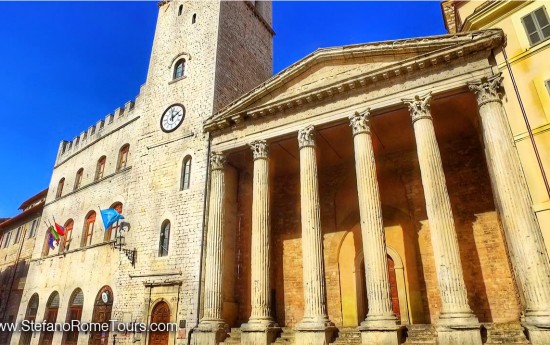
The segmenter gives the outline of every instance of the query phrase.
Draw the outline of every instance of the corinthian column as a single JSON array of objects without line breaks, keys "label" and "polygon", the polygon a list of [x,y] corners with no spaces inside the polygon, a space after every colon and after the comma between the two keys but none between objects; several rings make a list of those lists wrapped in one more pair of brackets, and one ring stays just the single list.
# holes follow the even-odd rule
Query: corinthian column
[{"label": "corinthian column", "polygon": [[482,134],[485,148],[485,152],[497,208],[505,233],[512,265],[524,298],[525,318],[525,324],[529,330],[533,344],[537,343],[544,344],[550,343],[550,332],[542,332],[543,329],[550,330],[550,266],[541,231],[532,208],[532,202],[526,184],[519,159],[507,121],[505,111],[501,102],[499,91],[503,77],[499,74],[486,79],[469,84],[470,90],[476,93],[481,120]]},{"label": "corinthian column", "polygon": [[211,178],[206,253],[205,272],[203,316],[195,333],[193,333],[193,344],[198,345],[216,345],[224,339],[225,335],[225,323],[222,318],[222,310],[223,298],[222,293],[223,251],[224,196],[225,192],[224,169],[226,160],[222,153],[213,152],[210,159],[211,169]]},{"label": "corinthian column", "polygon": [[252,227],[251,258],[251,298],[252,310],[249,322],[241,327],[243,345],[268,345],[275,339],[278,329],[271,315],[270,259],[270,220],[269,187],[268,146],[265,140],[258,140],[249,144],[252,150],[254,162],[253,173]]},{"label": "corinthian column", "polygon": [[365,321],[361,323],[362,339],[363,344],[399,344],[397,319],[391,308],[390,288],[387,264],[387,258],[384,229],[379,190],[376,173],[376,167],[369,123],[370,110],[360,113],[356,113],[349,118],[353,132],[357,186],[359,202],[360,220],[365,267],[367,294],[369,310]]},{"label": "corinthian column", "polygon": [[[431,93],[421,97],[417,96],[413,99],[402,100],[408,105],[414,128],[415,137],[428,218],[437,276],[442,306],[438,322],[438,336],[440,344],[454,344],[457,335],[450,334],[449,330],[456,329],[462,330],[464,338],[460,338],[460,344],[481,344],[481,339],[478,321],[469,307],[462,269],[457,236],[455,230],[453,216],[445,178],[429,105]],[[471,327],[469,334],[465,334],[465,327]]]},{"label": "corinthian column", "polygon": [[301,222],[302,230],[303,279],[304,291],[304,317],[297,327],[297,343],[305,345],[321,344],[328,343],[332,334],[331,323],[328,318],[326,307],[326,290],[324,272],[323,239],[320,217],[320,204],[317,168],[313,126],[309,126],[297,132],[300,151]]}]

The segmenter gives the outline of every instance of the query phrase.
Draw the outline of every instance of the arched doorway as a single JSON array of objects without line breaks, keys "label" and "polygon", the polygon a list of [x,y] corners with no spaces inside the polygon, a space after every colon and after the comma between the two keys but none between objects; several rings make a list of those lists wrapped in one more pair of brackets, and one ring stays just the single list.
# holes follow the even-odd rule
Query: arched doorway
[{"label": "arched doorway", "polygon": [[[50,296],[47,302],[45,311],[44,320],[48,323],[55,323],[57,319],[58,311],[59,307],[60,299],[58,292],[54,291]],[[51,345],[53,341],[54,331],[42,331],[39,343],[41,345]]]},{"label": "arched doorway", "polygon": [[[108,324],[111,317],[112,308],[113,302],[113,296],[112,289],[108,286],[103,286],[98,293],[94,302],[94,308],[92,318],[92,323],[99,323]],[[91,332],[89,344],[92,345],[107,345],[109,342],[109,332],[96,331],[98,332]]]},{"label": "arched doorway", "polygon": [[[165,324],[170,322],[170,309],[167,303],[163,301],[159,301],[154,307],[151,313],[151,323],[165,323]],[[168,345],[169,338],[169,334],[166,330],[166,332],[150,332],[149,341],[149,345]]]},{"label": "arched doorway", "polygon": [[[340,282],[342,314],[342,323],[344,327],[354,327],[364,320],[368,312],[368,304],[365,277],[365,269],[362,250],[360,248],[360,239],[355,239],[354,232],[350,231],[346,235],[343,240],[339,252],[338,263]],[[406,295],[402,261],[396,251],[388,246],[387,251],[388,274],[389,276],[392,308],[398,319],[404,324],[408,323],[408,309],[406,301]]]},{"label": "arched doorway", "polygon": [[[83,291],[78,287],[72,294],[69,303],[67,311],[66,323],[70,323],[74,320],[79,321],[81,320],[84,298]],[[75,331],[64,332],[63,338],[64,336],[63,345],[77,345],[79,333],[78,330],[73,330]]]},{"label": "arched doorway", "polygon": [[[39,297],[37,293],[36,293],[31,296],[28,304],[25,316],[25,320],[33,321],[33,323],[36,319],[39,303]],[[32,337],[32,331],[25,331],[27,332],[22,332],[19,343],[19,345],[29,345]]]}]

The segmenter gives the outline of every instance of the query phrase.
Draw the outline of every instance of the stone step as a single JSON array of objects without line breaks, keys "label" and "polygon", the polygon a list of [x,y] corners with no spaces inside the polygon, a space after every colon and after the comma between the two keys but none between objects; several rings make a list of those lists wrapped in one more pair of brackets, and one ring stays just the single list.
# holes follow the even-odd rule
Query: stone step
[{"label": "stone step", "polygon": [[240,328],[231,328],[231,331],[226,339],[221,343],[219,344],[226,345],[239,345],[241,342],[241,333]]},{"label": "stone step", "polygon": [[355,328],[343,328],[338,330],[335,340],[329,344],[334,345],[361,345],[361,333]]},{"label": "stone step", "polygon": [[280,336],[276,339],[277,340],[271,344],[275,345],[294,345],[295,343],[295,334],[293,329],[288,327],[283,327]]},{"label": "stone step", "polygon": [[432,325],[406,325],[404,330],[404,334],[405,340],[404,345],[422,345],[437,344],[437,333]]},{"label": "stone step", "polygon": [[512,345],[521,344],[530,344],[525,335],[523,327],[517,321],[512,323],[503,323],[485,324],[483,325],[486,331],[486,340],[485,345],[495,345],[508,344]]}]

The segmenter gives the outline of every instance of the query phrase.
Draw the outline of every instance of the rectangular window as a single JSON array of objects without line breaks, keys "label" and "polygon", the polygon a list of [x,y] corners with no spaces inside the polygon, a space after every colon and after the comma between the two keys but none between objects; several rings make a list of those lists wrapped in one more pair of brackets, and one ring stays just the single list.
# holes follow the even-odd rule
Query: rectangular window
[{"label": "rectangular window", "polygon": [[13,243],[15,244],[19,242],[21,237],[22,228],[21,226],[17,228],[15,236],[14,241]]},{"label": "rectangular window", "polygon": [[532,46],[545,40],[550,38],[550,21],[545,7],[544,6],[530,13],[526,16],[522,18],[522,21],[528,37],[529,41]]},{"label": "rectangular window", "polygon": [[5,248],[9,246],[11,238],[12,232],[13,231],[10,231],[5,233],[4,238],[3,246],[1,247]]},{"label": "rectangular window", "polygon": [[40,223],[40,218],[37,218],[33,220],[30,226],[29,232],[28,234],[28,238],[31,238],[36,236],[37,230]]}]

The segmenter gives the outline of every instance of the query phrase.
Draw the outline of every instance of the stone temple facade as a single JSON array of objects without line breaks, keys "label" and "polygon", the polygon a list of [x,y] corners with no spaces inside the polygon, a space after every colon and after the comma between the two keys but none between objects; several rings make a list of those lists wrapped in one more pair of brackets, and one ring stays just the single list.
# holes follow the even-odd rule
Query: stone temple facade
[{"label": "stone temple facade", "polygon": [[[11,344],[149,344],[153,345],[282,344],[550,344],[550,262],[503,106],[509,90],[503,88],[503,77],[494,63],[494,55],[505,43],[505,34],[497,29],[317,50],[273,77],[271,11],[270,2],[188,2],[168,1],[159,3],[159,15],[147,79],[135,101],[128,103],[69,142],[61,142],[42,218],[55,217],[70,229],[58,249],[48,250],[44,228],[36,242],[17,319],[95,322],[174,322],[179,326],[176,332],[38,332],[24,337],[14,333]],[[111,207],[121,211],[125,219],[104,230],[98,210]]]}]

